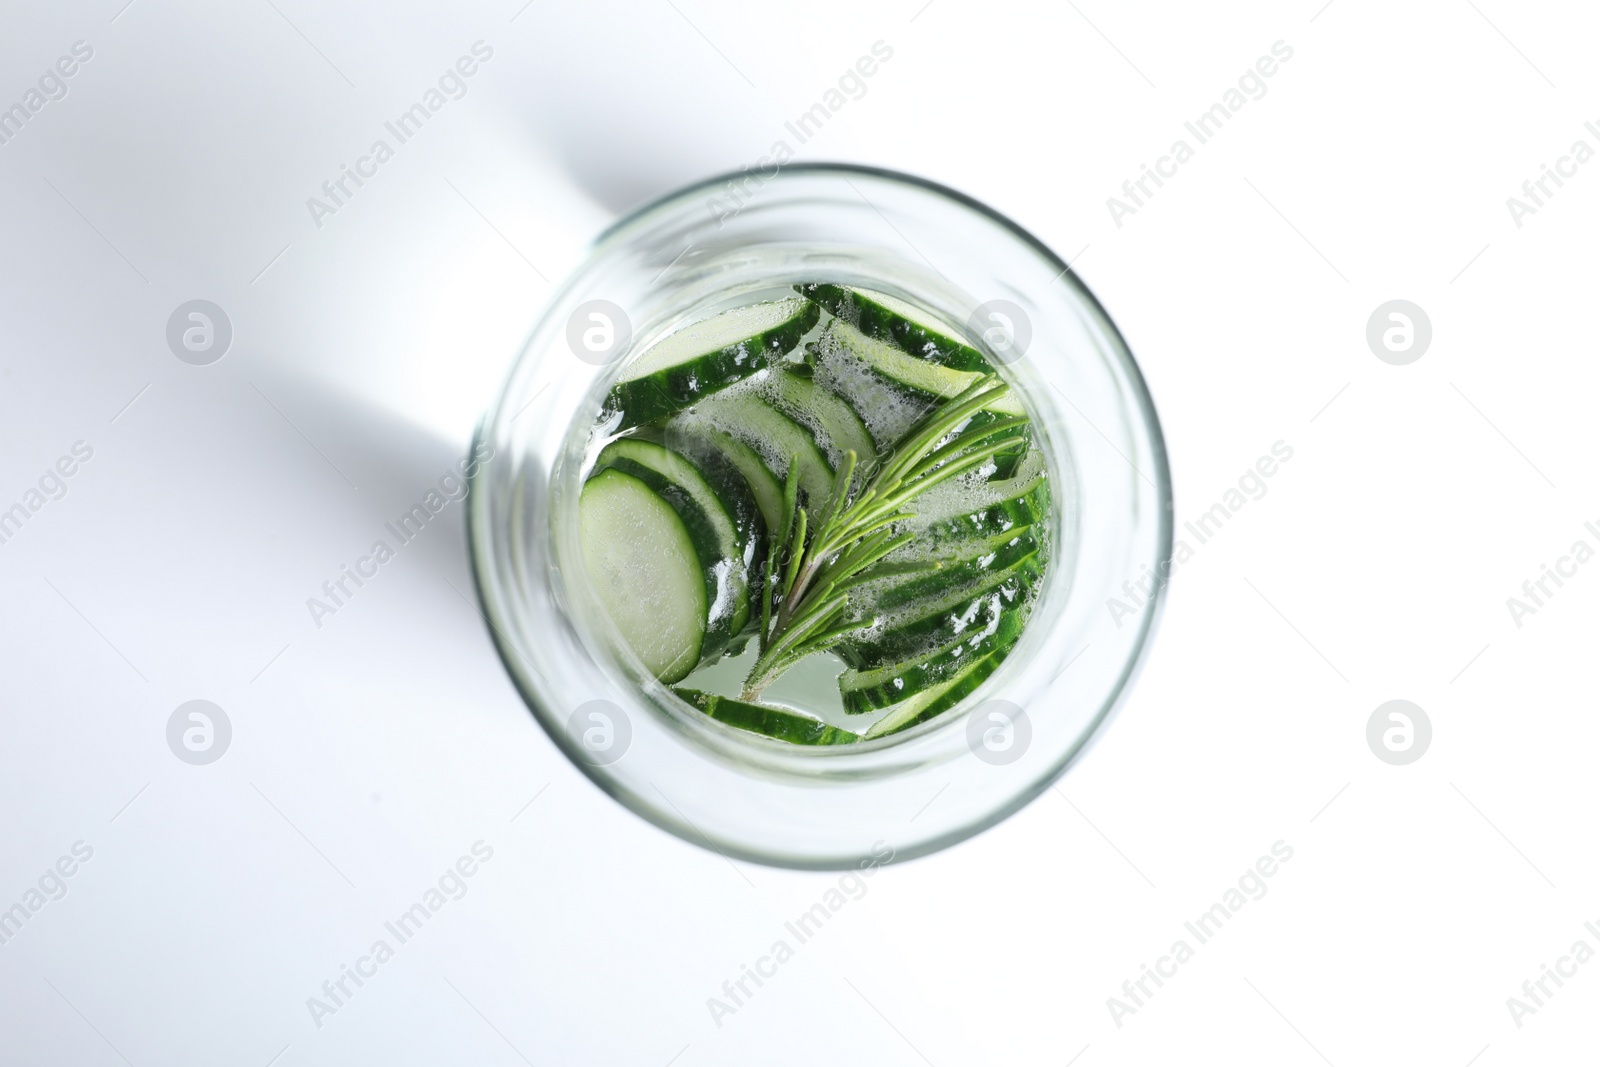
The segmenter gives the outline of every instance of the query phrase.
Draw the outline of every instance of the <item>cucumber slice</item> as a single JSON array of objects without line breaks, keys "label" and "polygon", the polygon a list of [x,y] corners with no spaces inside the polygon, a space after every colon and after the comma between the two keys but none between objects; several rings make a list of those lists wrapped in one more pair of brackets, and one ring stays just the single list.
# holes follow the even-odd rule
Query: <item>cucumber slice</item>
[{"label": "cucumber slice", "polygon": [[797,291],[818,303],[836,317],[870,337],[890,343],[925,360],[960,371],[986,372],[991,369],[989,362],[978,349],[951,336],[953,332],[946,326],[930,324],[926,312],[889,295],[863,289],[854,289],[832,284],[796,285]]},{"label": "cucumber slice", "polygon": [[[958,395],[984,374],[994,370],[986,363],[977,371],[955,369],[909,353],[896,345],[870,337],[845,322],[836,319],[818,340],[818,359],[854,357],[876,373],[905,388],[921,394],[935,403]],[[987,409],[1009,416],[1025,415],[1026,411],[1013,391],[1008,391]]]},{"label": "cucumber slice", "polygon": [[[944,398],[936,389],[963,387],[975,377],[927,364],[920,368],[905,362],[909,358],[892,347],[876,342],[837,319],[826,327],[816,342],[807,346],[807,359],[818,383],[843,397],[866,424],[882,453],[908,435]],[[1025,424],[1003,433],[1018,440],[1017,446],[995,455],[995,478],[1010,478],[1031,440],[1030,426]],[[1009,393],[991,408],[976,412],[966,425],[974,426],[1023,413],[1020,403]],[[914,383],[884,372],[884,361],[926,378],[926,371],[945,376],[947,383],[933,382],[934,390],[919,388]]]},{"label": "cucumber slice", "polygon": [[829,323],[817,341],[807,344],[806,359],[818,384],[844,399],[867,427],[879,453],[885,453],[906,437],[937,405],[937,398],[910,389],[881,375],[832,335],[838,323]]},{"label": "cucumber slice", "polygon": [[[1013,439],[1015,443],[1009,448],[993,455],[994,469],[990,476],[992,480],[1007,480],[1014,476],[1022,460],[1032,445],[1032,422],[999,431],[991,440]],[[978,428],[986,424],[1001,420],[1006,417],[993,410],[983,410],[975,413],[963,428]]]},{"label": "cucumber slice", "polygon": [[754,503],[736,474],[718,480],[718,487],[695,464],[660,443],[638,438],[621,438],[604,447],[596,461],[596,471],[614,469],[638,479],[658,494],[680,517],[702,566],[706,605],[705,640],[700,657],[702,662],[713,662],[750,621],[751,587],[756,578],[762,539]]},{"label": "cucumber slice", "polygon": [[781,481],[787,477],[790,464],[797,459],[800,465],[799,485],[812,519],[832,497],[834,472],[812,432],[774,408],[761,394],[758,382],[707,398],[684,413],[682,425],[689,428],[707,427],[721,431],[757,452],[766,467]]},{"label": "cucumber slice", "polygon": [[[860,637],[841,642],[834,650],[842,660],[857,670],[871,670],[932,649],[952,646],[967,637],[1001,626],[1008,617],[1024,616],[1043,568],[1042,555],[1035,545],[1024,543],[1016,546],[1017,556],[1007,566],[984,574],[979,580],[961,588],[940,590],[917,598],[879,605],[886,617]],[[891,589],[883,600],[899,600]]]},{"label": "cucumber slice", "polygon": [[971,590],[985,587],[994,576],[1008,574],[1019,564],[1040,551],[1040,544],[1031,528],[1025,527],[993,536],[949,543],[941,553],[931,546],[914,544],[905,546],[912,552],[897,551],[859,575],[850,585],[860,584],[878,611],[894,612],[899,608],[955,590]]},{"label": "cucumber slice", "polygon": [[865,472],[877,455],[877,447],[866,425],[849,403],[814,381],[808,368],[796,364],[773,368],[766,380],[763,394],[775,408],[812,431],[814,437],[825,452],[834,471],[840,469],[845,451],[852,450],[857,454],[858,471]]},{"label": "cucumber slice", "polygon": [[685,422],[681,416],[668,421],[664,430],[664,440],[667,446],[690,456],[701,456],[709,449],[718,452],[739,471],[752,493],[768,530],[781,528],[783,516],[783,484],[754,449],[723,431],[710,426]]},{"label": "cucumber slice", "polygon": [[707,621],[707,591],[703,567],[681,515],[643,481],[617,470],[606,470],[587,481],[580,495],[579,519],[585,565],[598,596],[626,642],[653,675],[667,682],[677,681],[691,672],[700,662]]},{"label": "cucumber slice", "polygon": [[982,483],[976,487],[958,483],[937,486],[914,502],[915,515],[906,521],[906,530],[935,546],[950,540],[993,535],[1044,521],[1050,509],[1050,492],[1043,453],[1035,449],[1026,454],[1010,479]]},{"label": "cucumber slice", "polygon": [[965,669],[946,681],[926,689],[895,706],[892,711],[867,730],[862,739],[869,740],[895,733],[932,718],[952,708],[976,689],[988,678],[1005,658],[1005,652],[996,652],[969,663]]},{"label": "cucumber slice", "polygon": [[[973,664],[990,657],[1001,658],[1015,645],[1025,622],[1025,613],[1018,611],[1005,611],[994,618],[979,632],[962,636],[937,648],[910,656],[896,663],[869,670],[848,669],[840,675],[838,683],[845,711],[850,714],[866,714],[890,707],[926,691],[965,678]],[[948,696],[948,688],[939,698]]]},{"label": "cucumber slice", "polygon": [[771,706],[754,704],[686,688],[674,688],[677,695],[712,718],[740,729],[790,743],[806,745],[833,745],[853,743],[861,740],[860,735],[799,713]]},{"label": "cucumber slice", "polygon": [[668,416],[764,368],[770,360],[791,351],[820,318],[820,308],[802,296],[738,308],[688,326],[664,338],[626,366],[606,401],[602,421],[621,416],[613,431],[621,431]]}]

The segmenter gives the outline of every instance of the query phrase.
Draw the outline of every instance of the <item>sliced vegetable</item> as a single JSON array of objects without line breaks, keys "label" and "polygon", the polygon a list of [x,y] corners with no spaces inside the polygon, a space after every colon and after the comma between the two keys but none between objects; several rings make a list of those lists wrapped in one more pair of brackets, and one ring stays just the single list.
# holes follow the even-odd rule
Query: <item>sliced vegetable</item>
[{"label": "sliced vegetable", "polygon": [[687,421],[681,416],[667,422],[664,432],[664,441],[668,446],[692,458],[704,455],[707,449],[719,452],[743,477],[758,506],[764,523],[769,531],[778,528],[784,516],[782,482],[755,450],[727,433],[711,426]]},{"label": "sliced vegetable", "polygon": [[642,480],[614,469],[601,472],[586,483],[580,496],[579,519],[583,554],[587,570],[598,597],[630,647],[654,676],[671,683],[689,674],[700,662],[708,615],[705,572],[691,536],[680,514]]},{"label": "sliced vegetable", "polygon": [[[958,589],[946,589],[878,608],[886,614],[877,626],[840,643],[834,651],[850,666],[867,672],[934,649],[948,647],[966,637],[1004,626],[1007,619],[1022,616],[1043,568],[1038,548],[1024,544],[1016,546],[1022,554],[1008,565]],[[893,603],[896,591],[891,589],[882,599]]]},{"label": "sliced vegetable", "polygon": [[842,463],[844,452],[853,450],[857,457],[857,470],[861,471],[870,466],[877,453],[875,442],[859,415],[844,399],[813,381],[809,368],[801,365],[786,364],[772,369],[767,378],[763,394],[776,408],[797,422],[809,428],[829,458],[830,465],[836,472]]},{"label": "sliced vegetable", "polygon": [[806,361],[817,384],[837,395],[849,405],[870,432],[877,453],[886,453],[902,440],[939,405],[931,395],[912,390],[880,374],[832,335],[837,323],[830,323],[817,340],[807,345]]},{"label": "sliced vegetable", "polygon": [[952,677],[901,702],[865,732],[862,740],[869,740],[895,733],[930,719],[952,708],[978,688],[998,667],[1008,653],[1007,649],[994,652],[979,659],[968,662],[964,668]]},{"label": "sliced vegetable", "polygon": [[993,578],[1011,573],[1015,567],[1040,551],[1040,545],[1030,528],[1024,527],[997,535],[946,544],[935,550],[925,543],[913,542],[862,572],[851,584],[865,587],[877,610],[890,612],[953,591],[981,589]]},{"label": "sliced vegetable", "polygon": [[668,416],[761,370],[772,360],[793,349],[817,321],[821,310],[806,298],[792,298],[730,310],[681,329],[663,339],[626,366],[607,399],[603,418],[621,416],[613,429],[621,431]]},{"label": "sliced vegetable", "polygon": [[993,535],[1045,521],[1050,510],[1050,488],[1046,478],[1044,456],[1033,449],[1023,459],[1010,479],[987,482],[976,488],[964,485],[941,486],[928,493],[916,506],[916,514],[905,523],[907,531],[935,545],[948,540]]},{"label": "sliced vegetable", "polygon": [[1003,655],[1008,652],[1020,634],[1025,618],[1023,612],[1007,612],[999,614],[978,632],[967,634],[936,648],[909,656],[903,660],[870,670],[850,669],[841,674],[838,683],[845,711],[850,714],[863,714],[888,708],[933,687],[959,679],[966,674],[970,665],[995,653]]},{"label": "sliced vegetable", "polygon": [[872,338],[891,343],[925,360],[960,371],[986,372],[991,368],[984,355],[974,347],[955,338],[949,327],[933,324],[932,317],[916,307],[887,294],[830,284],[796,285],[796,291],[814,300],[837,318]]},{"label": "sliced vegetable", "polygon": [[750,703],[686,688],[678,688],[673,691],[683,699],[712,718],[740,729],[790,743],[806,745],[834,745],[854,743],[862,740],[859,734],[833,726],[815,718],[774,706]]},{"label": "sliced vegetable", "polygon": [[716,478],[716,486],[699,467],[664,445],[640,438],[622,438],[603,448],[596,462],[596,471],[613,469],[632,476],[651,488],[680,516],[702,566],[706,606],[705,642],[700,657],[707,663],[719,657],[730,641],[743,631],[750,619],[751,586],[755,583],[764,546],[753,500],[737,475]]},{"label": "sliced vegetable", "polygon": [[[912,354],[894,344],[873,338],[836,319],[818,340],[819,354],[825,352],[831,344],[863,362],[874,371],[904,387],[920,392],[935,401],[948,399],[960,394],[989,371],[965,371],[946,366]],[[990,409],[1008,415],[1025,415],[1025,410],[1014,392],[1008,391],[998,398]]]},{"label": "sliced vegetable", "polygon": [[[945,398],[958,394],[981,375],[949,369],[908,355],[896,346],[870,338],[837,319],[826,327],[816,342],[808,345],[807,358],[819,383],[843,397],[866,423],[881,452],[900,440]],[[1004,433],[1017,439],[1017,446],[995,456],[995,477],[1009,478],[1030,443],[1029,424],[1021,424]],[[970,425],[975,427],[1025,414],[1014,393],[1008,392],[991,407],[974,413]]]},{"label": "sliced vegetable", "polygon": [[786,478],[791,464],[798,461],[800,488],[806,499],[808,511],[819,511],[830,498],[833,490],[833,469],[813,432],[780,412],[762,396],[756,382],[699,402],[685,417],[685,427],[709,427],[723,432],[754,450],[769,470],[777,477]]}]

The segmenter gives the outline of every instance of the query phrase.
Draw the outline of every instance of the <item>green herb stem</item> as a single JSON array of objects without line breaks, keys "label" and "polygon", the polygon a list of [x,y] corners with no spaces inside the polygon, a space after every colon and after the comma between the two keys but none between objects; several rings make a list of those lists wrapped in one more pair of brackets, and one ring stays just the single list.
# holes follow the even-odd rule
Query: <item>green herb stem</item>
[{"label": "green herb stem", "polygon": [[1026,418],[1003,419],[983,426],[963,428],[974,413],[997,402],[1010,387],[988,374],[934,410],[912,434],[871,471],[871,477],[852,500],[851,493],[860,459],[853,450],[845,452],[830,494],[809,531],[806,510],[798,503],[798,456],[792,459],[784,489],[785,521],[770,542],[759,646],[761,651],[746,680],[742,699],[753,700],[786,669],[813,652],[823,651],[876,621],[870,618],[833,626],[855,606],[845,590],[856,586],[863,571],[912,539],[910,535],[894,535],[892,526],[910,516],[905,507],[932,487],[978,468],[1015,442],[994,437],[1027,422]]}]

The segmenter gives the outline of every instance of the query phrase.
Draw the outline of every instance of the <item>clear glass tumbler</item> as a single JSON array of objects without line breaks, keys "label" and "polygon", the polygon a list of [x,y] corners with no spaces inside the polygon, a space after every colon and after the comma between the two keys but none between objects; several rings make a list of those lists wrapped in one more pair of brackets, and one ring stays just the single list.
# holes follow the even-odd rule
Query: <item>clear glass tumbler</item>
[{"label": "clear glass tumbler", "polygon": [[[688,841],[728,854],[780,866],[833,869],[925,854],[974,834],[1020,808],[1056,780],[1107,723],[1133,678],[1158,616],[1173,539],[1169,471],[1158,421],[1140,372],[1107,313],[1060,258],[1014,223],[960,193],[903,174],[843,165],[793,165],[772,174],[748,173],[693,185],[639,209],[600,236],[587,259],[551,298],[477,434],[476,450],[494,455],[474,476],[469,504],[470,544],[482,606],[506,668],[541,726],[596,784],[635,812]],[[992,676],[958,708],[908,731],[866,743],[818,748],[788,745],[727,728],[678,700],[626,651],[588,583],[579,545],[576,501],[592,452],[591,427],[626,358],[690,321],[762,298],[802,281],[829,281],[887,292],[931,310],[988,350],[1034,420],[1036,441],[1046,454],[1053,490],[1054,552],[1022,641]]]}]

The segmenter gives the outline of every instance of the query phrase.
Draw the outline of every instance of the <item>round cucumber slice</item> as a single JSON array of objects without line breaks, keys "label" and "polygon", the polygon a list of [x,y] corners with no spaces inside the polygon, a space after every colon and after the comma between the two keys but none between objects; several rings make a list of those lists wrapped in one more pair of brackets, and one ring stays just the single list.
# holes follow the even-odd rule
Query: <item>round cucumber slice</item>
[{"label": "round cucumber slice", "polygon": [[676,688],[674,693],[710,717],[734,727],[774,739],[802,745],[832,745],[853,743],[861,740],[860,735],[828,724],[819,719],[778,707],[750,703],[686,688]]},{"label": "round cucumber slice", "polygon": [[1050,494],[1043,454],[1034,448],[1023,457],[1011,479],[988,481],[975,487],[961,484],[949,484],[936,487],[913,504],[914,515],[906,522],[906,529],[931,543],[997,534],[1043,521],[1049,512]]},{"label": "round cucumber slice", "polygon": [[[871,370],[904,388],[922,394],[923,403],[931,405],[958,395],[993,368],[986,361],[979,370],[963,370],[943,365],[909,353],[895,344],[870,337],[842,320],[835,319],[818,339],[815,357],[819,362],[834,359],[856,359]],[[1013,391],[1006,391],[988,410],[1011,416],[1025,415],[1026,411]]]},{"label": "round cucumber slice", "polygon": [[700,654],[703,661],[714,659],[743,631],[750,618],[750,593],[762,541],[753,503],[747,496],[742,504],[725,483],[721,493],[691,461],[657,442],[636,438],[622,438],[603,448],[596,462],[596,470],[616,469],[637,479],[653,490],[679,515],[700,560],[706,594],[706,640]]},{"label": "round cucumber slice", "polygon": [[952,543],[936,547],[914,542],[864,571],[851,584],[862,586],[863,597],[869,597],[877,611],[902,615],[905,608],[952,595],[952,591],[983,589],[999,576],[1010,574],[1015,567],[1040,551],[1039,542],[1029,527],[990,537]]},{"label": "round cucumber slice", "polygon": [[[807,345],[807,362],[817,383],[845,400],[869,430],[881,455],[888,452],[918,426],[939,404],[939,398],[885,376],[834,335],[833,331],[847,328],[837,322],[828,324],[818,341]],[[1013,447],[995,455],[995,479],[1011,478],[1031,442],[1030,424],[1026,423],[1001,432],[1001,436],[1017,439]],[[998,403],[995,410],[978,410],[963,427],[972,428],[1010,416],[1000,413]]]},{"label": "round cucumber slice", "polygon": [[1004,659],[1007,650],[1001,650],[971,662],[955,676],[927,689],[895,705],[890,713],[872,725],[863,736],[864,741],[895,733],[932,718],[952,708],[971,693],[989,677]]},{"label": "round cucumber slice", "polygon": [[902,440],[938,406],[937,398],[910,389],[882,375],[831,335],[837,324],[829,323],[818,340],[807,345],[807,362],[817,383],[842,398],[865,424],[880,454],[887,452]]},{"label": "round cucumber slice", "polygon": [[986,372],[992,368],[982,353],[972,346],[955,338],[949,328],[932,322],[926,312],[887,294],[824,283],[796,286],[797,291],[818,303],[838,319],[872,338],[890,343],[924,360],[959,371]]},{"label": "round cucumber slice", "polygon": [[764,396],[781,412],[810,429],[827,456],[832,469],[838,471],[846,450],[855,450],[859,470],[865,471],[877,454],[877,447],[865,424],[849,403],[813,380],[808,369],[794,364],[772,369],[765,381]]},{"label": "round cucumber slice", "polygon": [[667,446],[692,457],[702,456],[707,449],[719,452],[742,476],[755,500],[768,531],[780,528],[783,520],[783,483],[755,450],[726,432],[707,425],[696,425],[679,417],[669,421],[664,432],[664,440]]},{"label": "round cucumber slice", "polygon": [[977,580],[953,589],[947,586],[919,597],[902,598],[919,583],[900,589],[890,589],[881,599],[882,622],[859,638],[843,641],[834,649],[841,659],[859,670],[872,670],[943,647],[1002,624],[1007,616],[1023,616],[1043,567],[1036,545],[1019,542],[1014,548],[1018,555],[1004,566],[984,573]]},{"label": "round cucumber slice", "polygon": [[670,415],[753,374],[794,348],[819,319],[820,309],[808,299],[797,297],[735,309],[680,329],[657,343],[626,366],[607,399],[602,420],[619,419],[614,428],[618,432]]},{"label": "round cucumber slice", "polygon": [[606,470],[587,481],[580,496],[579,519],[585,564],[596,593],[628,645],[654,676],[671,683],[689,674],[700,662],[707,617],[706,587],[699,557],[681,516],[647,484],[618,470]]},{"label": "round cucumber slice", "polygon": [[761,395],[760,383],[751,383],[701,401],[684,415],[686,425],[711,427],[725,433],[756,451],[770,471],[781,480],[787,478],[790,464],[797,461],[800,466],[799,485],[812,518],[832,497],[834,472],[812,431],[780,412]]},{"label": "round cucumber slice", "polygon": [[937,686],[961,680],[969,675],[974,664],[993,657],[997,664],[1015,643],[1025,622],[1025,613],[1018,611],[1002,611],[977,633],[965,634],[942,646],[890,665],[869,670],[848,669],[841,674],[838,682],[845,712],[860,714],[882,710]]}]

